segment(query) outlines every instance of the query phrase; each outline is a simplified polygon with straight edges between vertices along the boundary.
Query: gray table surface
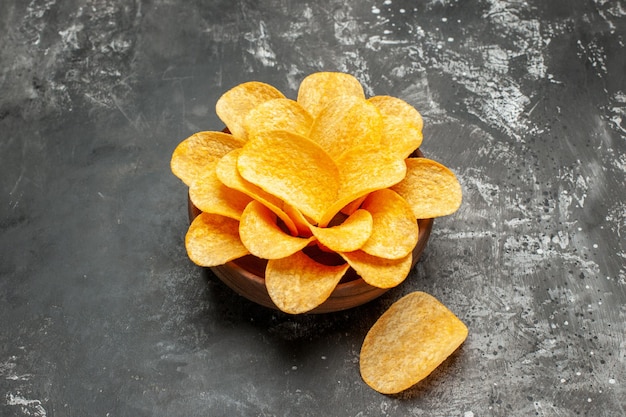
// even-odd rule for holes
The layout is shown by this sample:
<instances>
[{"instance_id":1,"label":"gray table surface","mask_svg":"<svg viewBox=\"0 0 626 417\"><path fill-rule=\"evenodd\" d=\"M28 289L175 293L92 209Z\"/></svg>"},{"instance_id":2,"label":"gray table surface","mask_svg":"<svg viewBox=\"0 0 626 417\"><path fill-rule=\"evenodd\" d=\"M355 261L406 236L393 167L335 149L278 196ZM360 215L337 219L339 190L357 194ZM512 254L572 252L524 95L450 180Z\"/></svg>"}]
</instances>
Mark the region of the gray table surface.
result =
<instances>
[{"instance_id":1,"label":"gray table surface","mask_svg":"<svg viewBox=\"0 0 626 417\"><path fill-rule=\"evenodd\" d=\"M229 1L2 0L0 12L0 415L7 416L621 416L626 415L626 82L626 4L620 0L511 0ZM302 77L320 70L349 72L360 79L369 95L391 94L412 103L425 117L423 152L453 169L464 189L464 203L456 214L437 220L424 255L405 283L368 305L336 314L289 316L247 302L187 258L182 240L187 228L186 187L169 172L169 159L176 144L196 131L222 129L213 107L218 97L233 85L253 79L271 83L292 98ZM394 300L415 289L434 294L466 323L471 331L464 345L427 379L400 395L384 396L370 389L358 375L359 348L368 329Z\"/></svg>"}]
</instances>

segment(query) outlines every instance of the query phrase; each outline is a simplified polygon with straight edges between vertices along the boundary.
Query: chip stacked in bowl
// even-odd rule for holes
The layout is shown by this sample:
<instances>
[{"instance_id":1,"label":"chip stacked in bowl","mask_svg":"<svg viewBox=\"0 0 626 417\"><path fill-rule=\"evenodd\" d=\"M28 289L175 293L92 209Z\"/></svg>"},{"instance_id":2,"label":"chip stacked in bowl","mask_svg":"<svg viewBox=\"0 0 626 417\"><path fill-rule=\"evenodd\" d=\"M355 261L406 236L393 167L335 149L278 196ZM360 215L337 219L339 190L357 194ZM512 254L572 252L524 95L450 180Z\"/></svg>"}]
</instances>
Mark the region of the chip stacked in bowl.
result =
<instances>
[{"instance_id":1,"label":"chip stacked in bowl","mask_svg":"<svg viewBox=\"0 0 626 417\"><path fill-rule=\"evenodd\" d=\"M350 268L372 286L386 288L397 286L408 276L412 265L412 252L418 240L419 230L417 220L449 215L459 208L462 196L460 184L448 168L430 159L412 157L422 142L422 117L416 109L401 99L388 96L366 97L359 81L347 73L321 72L309 75L301 82L296 100L286 98L279 90L265 83L254 81L241 84L224 93L216 103L216 112L227 128L223 131L201 131L182 141L173 152L170 169L189 187L190 200L201 212L190 225L185 241L187 252L192 261L201 266L213 267L250 255L267 260L265 283L271 299L281 311L293 314L308 312L323 303ZM331 253L339 261L323 262L310 254L317 252Z\"/></svg>"}]
</instances>

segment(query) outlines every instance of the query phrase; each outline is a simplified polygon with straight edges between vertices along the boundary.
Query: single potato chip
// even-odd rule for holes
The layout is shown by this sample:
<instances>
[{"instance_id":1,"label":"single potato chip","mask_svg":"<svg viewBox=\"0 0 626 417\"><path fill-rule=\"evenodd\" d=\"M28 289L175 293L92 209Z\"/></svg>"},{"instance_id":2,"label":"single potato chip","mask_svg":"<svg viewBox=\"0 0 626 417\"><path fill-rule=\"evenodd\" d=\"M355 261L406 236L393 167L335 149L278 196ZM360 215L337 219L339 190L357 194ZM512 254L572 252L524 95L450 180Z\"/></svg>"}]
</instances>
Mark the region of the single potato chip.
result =
<instances>
[{"instance_id":1,"label":"single potato chip","mask_svg":"<svg viewBox=\"0 0 626 417\"><path fill-rule=\"evenodd\" d=\"M319 227L311 226L312 233L323 246L335 252L351 252L360 248L370 238L373 223L372 216L367 210L356 210L353 214L348 217L344 222L336 226L323 228Z\"/></svg>"},{"instance_id":2,"label":"single potato chip","mask_svg":"<svg viewBox=\"0 0 626 417\"><path fill-rule=\"evenodd\" d=\"M319 114L321 110L327 106L329 102L337 97L344 96L358 97L365 100L365 95L362 87L359 81L353 76L349 74L336 72L317 72L309 75L303 79L298 90L297 101L309 114L315 118Z\"/></svg>"},{"instance_id":3,"label":"single potato chip","mask_svg":"<svg viewBox=\"0 0 626 417\"><path fill-rule=\"evenodd\" d=\"M220 159L216 167L216 173L220 181L228 187L239 191L262 203L265 206L269 208L282 220L293 236L298 236L298 230L296 226L289 216L282 210L283 202L278 198L242 178L237 168L237 162L241 149L235 149Z\"/></svg>"},{"instance_id":4,"label":"single potato chip","mask_svg":"<svg viewBox=\"0 0 626 417\"><path fill-rule=\"evenodd\" d=\"M218 179L215 168L218 162L216 161L206 167L205 171L192 184L189 189L189 196L193 204L200 210L204 212L222 215L237 220L239 220L244 209L253 198L235 189L227 187Z\"/></svg>"},{"instance_id":5,"label":"single potato chip","mask_svg":"<svg viewBox=\"0 0 626 417\"><path fill-rule=\"evenodd\" d=\"M401 99L389 96L376 96L368 99L381 113L383 120L383 133L382 144L388 148L391 152L396 153L403 159L409 157L409 155L421 145L423 137L422 132L423 120L419 112L412 106Z\"/></svg>"},{"instance_id":6,"label":"single potato chip","mask_svg":"<svg viewBox=\"0 0 626 417\"><path fill-rule=\"evenodd\" d=\"M249 138L261 132L280 130L284 130L307 137L314 119L295 101L285 98L270 100L260 104L251 110L245 119L244 123L248 138Z\"/></svg>"},{"instance_id":7,"label":"single potato chip","mask_svg":"<svg viewBox=\"0 0 626 417\"><path fill-rule=\"evenodd\" d=\"M258 134L243 147L238 158L237 167L242 177L274 196L278 197L318 223L324 212L336 199L339 186L339 171L335 163L322 148L308 138L285 131L272 131Z\"/></svg>"},{"instance_id":8,"label":"single potato chip","mask_svg":"<svg viewBox=\"0 0 626 417\"><path fill-rule=\"evenodd\" d=\"M202 213L194 219L189 228L185 238L185 243L188 255L191 260L199 266L210 267L224 264L230 261L249 254L248 249L244 246L239 237L239 221L230 218L210 213Z\"/></svg>"},{"instance_id":9,"label":"single potato chip","mask_svg":"<svg viewBox=\"0 0 626 417\"><path fill-rule=\"evenodd\" d=\"M221 132L205 131L207 132L198 132L184 140L175 148L170 163L172 172L188 186L192 184L195 179L203 173L207 165L218 160L223 156L232 150L242 147L245 142L229 134Z\"/></svg>"},{"instance_id":10,"label":"single potato chip","mask_svg":"<svg viewBox=\"0 0 626 417\"><path fill-rule=\"evenodd\" d=\"M240 221L239 232L242 243L246 246L252 255L265 259L275 259L287 257L301 250L311 242L313 238L302 238L292 236L281 229L276 222L277 217L273 212L258 201L252 201L244 210Z\"/></svg>"},{"instance_id":11,"label":"single potato chip","mask_svg":"<svg viewBox=\"0 0 626 417\"><path fill-rule=\"evenodd\" d=\"M376 147L364 146L358 146L347 151L336 161L339 171L341 188L339 189L338 196L332 205L328 207L321 220L320 226L326 226L335 215L349 203L376 190L390 187L402 181L406 173L406 166L403 160Z\"/></svg>"},{"instance_id":12,"label":"single potato chip","mask_svg":"<svg viewBox=\"0 0 626 417\"><path fill-rule=\"evenodd\" d=\"M394 394L408 389L426 377L457 349L467 338L468 330L464 323L439 301L432 296L423 292L413 292L396 301L378 320L367 333L360 352L360 372L363 379L372 389L384 394Z\"/></svg>"},{"instance_id":13,"label":"single potato chip","mask_svg":"<svg viewBox=\"0 0 626 417\"><path fill-rule=\"evenodd\" d=\"M370 255L361 250L357 250L353 252L342 252L340 254L366 283L375 287L382 288L391 288L397 286L405 280L409 273L412 267L412 252L403 258L397 259L388 259Z\"/></svg>"},{"instance_id":14,"label":"single potato chip","mask_svg":"<svg viewBox=\"0 0 626 417\"><path fill-rule=\"evenodd\" d=\"M425 158L409 158L405 160L407 167L406 177L392 188L408 202L414 213L416 219L426 219L448 215L453 213L460 207L462 200L462 188L456 177L450 169L435 161Z\"/></svg>"},{"instance_id":15,"label":"single potato chip","mask_svg":"<svg viewBox=\"0 0 626 417\"><path fill-rule=\"evenodd\" d=\"M316 117L310 130L309 137L323 148L332 158L337 159L345 152L357 146L380 146L382 137L383 119L376 107L363 98L350 96L339 96L329 102L327 106Z\"/></svg>"},{"instance_id":16,"label":"single potato chip","mask_svg":"<svg viewBox=\"0 0 626 417\"><path fill-rule=\"evenodd\" d=\"M324 265L314 261L302 252L298 252L286 258L269 260L266 268L265 277L266 286L271 299L281 311L291 314L301 314L312 310L327 300L349 267L347 264L335 266Z\"/></svg>"},{"instance_id":17,"label":"single potato chip","mask_svg":"<svg viewBox=\"0 0 626 417\"><path fill-rule=\"evenodd\" d=\"M363 201L367 198L367 194L356 199L349 203L340 210L340 212L348 216L361 207Z\"/></svg>"},{"instance_id":18,"label":"single potato chip","mask_svg":"<svg viewBox=\"0 0 626 417\"><path fill-rule=\"evenodd\" d=\"M313 235L310 229L312 225L312 220L308 219L297 209L289 204L285 203L283 207L284 212L291 218L295 225L298 231L297 236L304 237L309 237Z\"/></svg>"},{"instance_id":19,"label":"single potato chip","mask_svg":"<svg viewBox=\"0 0 626 417\"><path fill-rule=\"evenodd\" d=\"M218 100L216 104L216 112L218 116L225 124L231 133L236 137L242 139L247 139L245 127L245 119L249 112L258 105L268 100L286 97L274 87L268 84L256 81L252 81L237 85L223 94Z\"/></svg>"},{"instance_id":20,"label":"single potato chip","mask_svg":"<svg viewBox=\"0 0 626 417\"><path fill-rule=\"evenodd\" d=\"M412 252L418 242L419 234L419 227L412 210L408 203L397 193L389 189L382 189L370 193L362 205L362 209L366 210L372 215L373 221L372 233L369 239L360 249L371 255L389 259L400 259Z\"/></svg>"}]
</instances>

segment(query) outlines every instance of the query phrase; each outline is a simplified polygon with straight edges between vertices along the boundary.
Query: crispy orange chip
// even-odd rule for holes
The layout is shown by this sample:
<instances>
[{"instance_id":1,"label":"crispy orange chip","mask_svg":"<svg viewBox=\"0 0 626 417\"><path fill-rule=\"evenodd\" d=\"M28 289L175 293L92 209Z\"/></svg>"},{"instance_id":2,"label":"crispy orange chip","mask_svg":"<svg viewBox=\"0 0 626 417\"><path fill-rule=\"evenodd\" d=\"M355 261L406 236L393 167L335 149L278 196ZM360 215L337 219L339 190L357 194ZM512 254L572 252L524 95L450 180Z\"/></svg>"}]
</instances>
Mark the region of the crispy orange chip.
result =
<instances>
[{"instance_id":1,"label":"crispy orange chip","mask_svg":"<svg viewBox=\"0 0 626 417\"><path fill-rule=\"evenodd\" d=\"M275 99L267 101L257 106L250 111L245 119L244 124L247 132L247 136L250 137L261 132L276 130L286 130L304 136L308 135L314 119L295 101L285 98L283 99Z\"/></svg>"},{"instance_id":2,"label":"crispy orange chip","mask_svg":"<svg viewBox=\"0 0 626 417\"><path fill-rule=\"evenodd\" d=\"M189 187L197 177L203 173L207 165L217 160L232 150L243 146L244 142L228 134L221 132L205 131L207 132L198 132L181 142L174 150L171 161L171 171Z\"/></svg>"},{"instance_id":3,"label":"crispy orange chip","mask_svg":"<svg viewBox=\"0 0 626 417\"><path fill-rule=\"evenodd\" d=\"M347 264L336 266L324 265L316 262L301 252L297 252L286 258L268 261L265 275L266 287L271 298L278 308L284 312L292 314L306 313L326 301L349 267Z\"/></svg>"},{"instance_id":4,"label":"crispy orange chip","mask_svg":"<svg viewBox=\"0 0 626 417\"><path fill-rule=\"evenodd\" d=\"M327 151L330 156L336 159L348 150L356 146L380 146L382 135L383 119L376 107L363 98L348 96L340 96L330 101L328 105L322 110L314 121L310 132L309 137Z\"/></svg>"},{"instance_id":5,"label":"crispy orange chip","mask_svg":"<svg viewBox=\"0 0 626 417\"><path fill-rule=\"evenodd\" d=\"M363 379L372 389L384 394L394 394L408 389L426 377L457 349L467 338L468 330L464 323L439 301L430 295L422 292L413 292L396 301L378 320L369 331L364 340L360 353L360 372Z\"/></svg>"},{"instance_id":6,"label":"crispy orange chip","mask_svg":"<svg viewBox=\"0 0 626 417\"><path fill-rule=\"evenodd\" d=\"M309 237L313 235L310 229L312 222L311 220L306 218L299 210L289 204L285 203L283 207L284 212L291 218L295 225L298 231L297 236L304 237Z\"/></svg>"},{"instance_id":7,"label":"crispy orange chip","mask_svg":"<svg viewBox=\"0 0 626 417\"><path fill-rule=\"evenodd\" d=\"M361 250L351 252L342 252L340 254L366 283L379 288L391 288L397 286L405 280L411 270L412 264L412 252L403 258L397 259L390 259L382 258L370 255Z\"/></svg>"},{"instance_id":8,"label":"crispy orange chip","mask_svg":"<svg viewBox=\"0 0 626 417\"><path fill-rule=\"evenodd\" d=\"M312 238L302 238L292 236L281 229L276 222L277 216L270 210L257 201L252 201L243 212L240 222L239 232L242 243L247 247L251 254L264 259L275 259L287 257L304 248L311 242Z\"/></svg>"},{"instance_id":9,"label":"crispy orange chip","mask_svg":"<svg viewBox=\"0 0 626 417\"><path fill-rule=\"evenodd\" d=\"M342 213L349 216L351 214L355 211L360 208L363 202L367 197L367 195L363 195L349 203L340 210L341 212Z\"/></svg>"},{"instance_id":10,"label":"crispy orange chip","mask_svg":"<svg viewBox=\"0 0 626 417\"><path fill-rule=\"evenodd\" d=\"M265 206L269 208L284 222L286 226L294 236L298 235L298 230L292 220L281 208L283 204L281 200L241 177L237 168L237 162L241 150L237 149L230 152L221 159L216 166L216 173L220 181L224 183L227 187L237 190L260 202Z\"/></svg>"},{"instance_id":11,"label":"crispy orange chip","mask_svg":"<svg viewBox=\"0 0 626 417\"><path fill-rule=\"evenodd\" d=\"M351 202L375 190L386 188L398 183L406 176L406 166L403 160L376 147L358 146L346 152L336 161L340 171L340 180L341 186L338 196L333 205L328 207L320 223L323 227L343 208Z\"/></svg>"},{"instance_id":12,"label":"crispy orange chip","mask_svg":"<svg viewBox=\"0 0 626 417\"><path fill-rule=\"evenodd\" d=\"M450 169L435 161L425 158L409 158L405 161L407 165L407 175L401 182L391 188L402 196L410 205L417 219L424 219L438 217L452 214L459 208L462 201L462 191L460 183Z\"/></svg>"},{"instance_id":13,"label":"crispy orange chip","mask_svg":"<svg viewBox=\"0 0 626 417\"><path fill-rule=\"evenodd\" d=\"M365 95L362 87L360 83L356 78L349 74L336 72L320 72L311 74L304 78L300 85L298 92L297 100L304 109L315 118L324 107L332 100L340 96L350 96L364 99Z\"/></svg>"},{"instance_id":14,"label":"crispy orange chip","mask_svg":"<svg viewBox=\"0 0 626 417\"><path fill-rule=\"evenodd\" d=\"M252 140L248 141L242 149L238 159L237 165L239 172L244 179L256 185L272 195L276 196L297 209L303 214L318 222L325 210L335 201L339 187L339 175L337 166L327 153L315 143L307 138L285 131L273 131L259 134Z\"/></svg>"},{"instance_id":15,"label":"crispy orange chip","mask_svg":"<svg viewBox=\"0 0 626 417\"><path fill-rule=\"evenodd\" d=\"M327 248L337 252L351 252L360 248L369 238L372 232L372 216L367 210L356 210L353 214L348 217L344 222L336 226L323 228L319 227L311 226L311 230L314 236Z\"/></svg>"},{"instance_id":16,"label":"crispy orange chip","mask_svg":"<svg viewBox=\"0 0 626 417\"><path fill-rule=\"evenodd\" d=\"M408 157L416 149L421 145L423 137L422 132L423 120L419 112L412 106L401 99L389 96L376 96L368 99L381 113L383 120L383 135L382 144L404 159Z\"/></svg>"},{"instance_id":17,"label":"crispy orange chip","mask_svg":"<svg viewBox=\"0 0 626 417\"><path fill-rule=\"evenodd\" d=\"M252 198L238 190L226 187L218 178L215 169L217 162L215 162L206 168L203 174L197 177L189 189L189 196L194 205L201 211L220 215L239 220L243 211Z\"/></svg>"},{"instance_id":18,"label":"crispy orange chip","mask_svg":"<svg viewBox=\"0 0 626 417\"><path fill-rule=\"evenodd\" d=\"M256 81L251 81L236 86L223 94L218 100L216 104L216 112L218 116L225 124L231 133L238 138L247 139L245 127L245 119L248 113L259 104L272 99L285 98L281 92L271 85Z\"/></svg>"},{"instance_id":19,"label":"crispy orange chip","mask_svg":"<svg viewBox=\"0 0 626 417\"><path fill-rule=\"evenodd\" d=\"M209 213L200 213L193 221L189 228L185 238L185 243L189 258L198 265L208 267L220 265L241 257L249 253L247 249L242 243L239 237L239 222L231 218Z\"/></svg>"},{"instance_id":20,"label":"crispy orange chip","mask_svg":"<svg viewBox=\"0 0 626 417\"><path fill-rule=\"evenodd\" d=\"M360 249L371 255L389 259L397 259L405 257L414 249L418 241L419 233L419 228L410 206L403 198L393 191L388 189L382 189L370 193L361 208L371 213L373 220L372 234L369 239Z\"/></svg>"}]
</instances>

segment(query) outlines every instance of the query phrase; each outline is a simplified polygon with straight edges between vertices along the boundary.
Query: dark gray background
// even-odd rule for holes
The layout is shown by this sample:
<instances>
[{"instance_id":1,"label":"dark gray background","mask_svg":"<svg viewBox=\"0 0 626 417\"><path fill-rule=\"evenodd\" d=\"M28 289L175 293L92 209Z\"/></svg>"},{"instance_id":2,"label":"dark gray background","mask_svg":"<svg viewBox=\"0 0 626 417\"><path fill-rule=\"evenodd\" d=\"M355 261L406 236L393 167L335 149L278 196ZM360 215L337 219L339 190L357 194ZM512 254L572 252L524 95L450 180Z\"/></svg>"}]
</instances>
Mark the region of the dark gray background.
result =
<instances>
[{"instance_id":1,"label":"dark gray background","mask_svg":"<svg viewBox=\"0 0 626 417\"><path fill-rule=\"evenodd\" d=\"M551 416L624 416L626 407L626 197L626 3L614 0L517 0L225 1L1 0L0 15L0 415L5 416ZM302 77L319 70L346 71L361 79L368 95L391 94L412 103L425 118L423 152L453 169L464 187L464 203L456 214L436 221L425 255L404 284L364 307L336 314L292 317L256 306L232 293L212 275L188 262L182 241L187 228L186 187L169 172L170 154L179 142L196 131L222 129L213 107L222 92L249 79L269 82L292 98ZM440 299L468 325L471 333L463 347L421 384L398 396L385 396L372 391L359 377L358 354L365 333L390 303L414 289L426 291Z\"/></svg>"}]
</instances>

